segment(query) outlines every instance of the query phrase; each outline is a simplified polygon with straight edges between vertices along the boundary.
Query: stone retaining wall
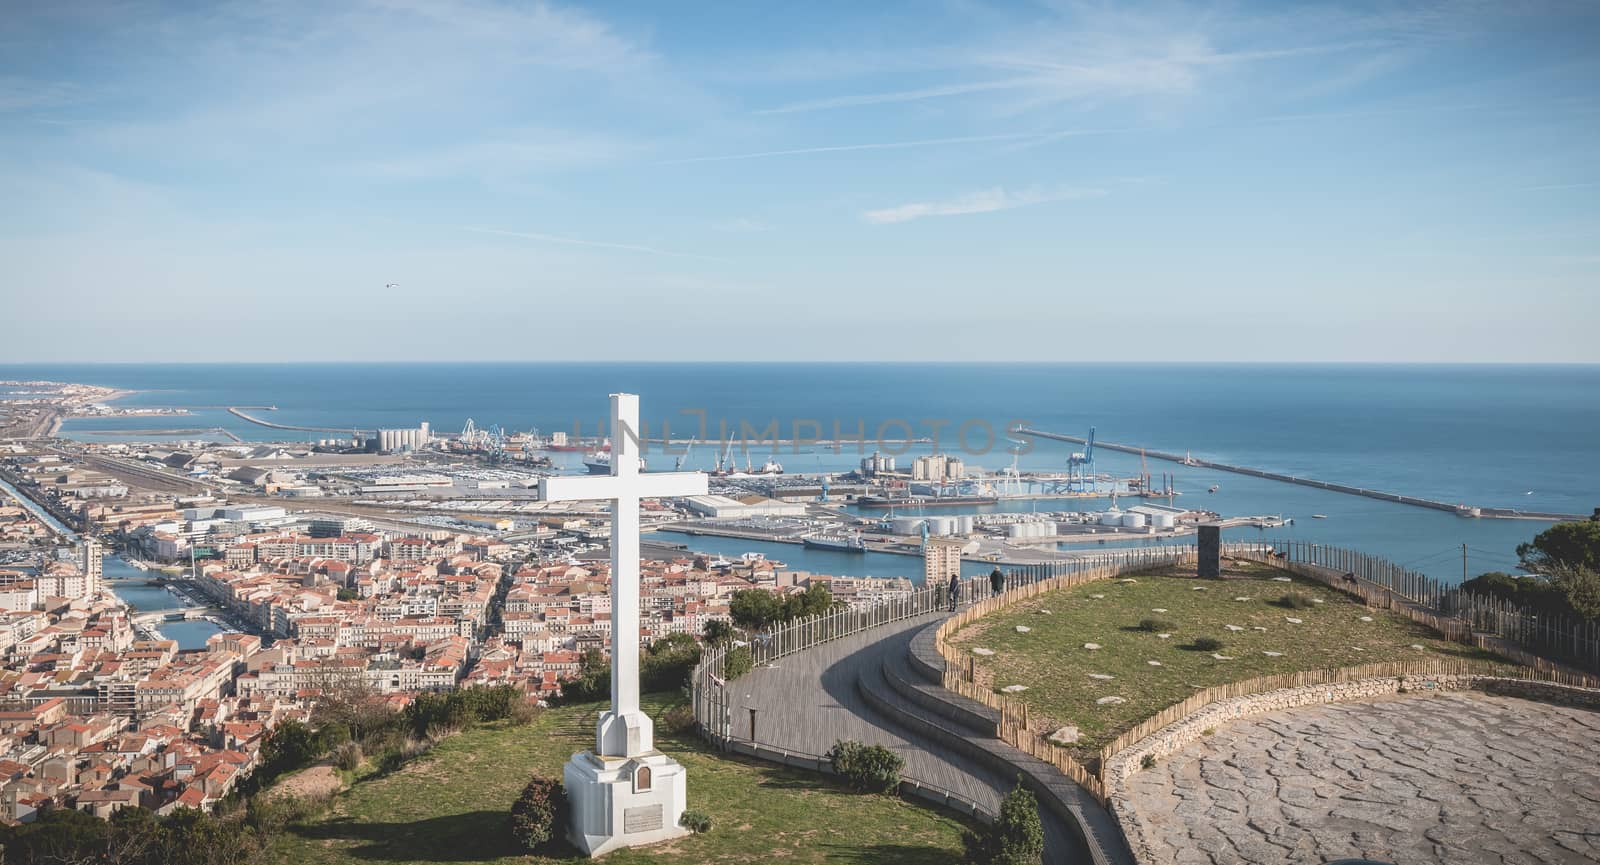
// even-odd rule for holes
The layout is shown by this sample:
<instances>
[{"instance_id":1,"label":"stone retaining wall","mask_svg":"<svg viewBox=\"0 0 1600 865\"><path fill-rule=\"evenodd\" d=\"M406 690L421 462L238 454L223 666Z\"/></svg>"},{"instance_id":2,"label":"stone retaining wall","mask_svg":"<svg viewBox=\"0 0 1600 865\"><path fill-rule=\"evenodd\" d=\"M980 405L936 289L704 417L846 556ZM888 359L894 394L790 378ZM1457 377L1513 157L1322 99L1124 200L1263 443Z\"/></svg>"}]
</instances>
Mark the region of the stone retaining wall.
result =
<instances>
[{"instance_id":1,"label":"stone retaining wall","mask_svg":"<svg viewBox=\"0 0 1600 865\"><path fill-rule=\"evenodd\" d=\"M1416 695L1474 689L1489 693L1600 711L1600 689L1582 688L1543 681L1456 674L1435 674L1365 679L1357 681L1278 690L1213 702L1119 752L1101 768L1111 812L1117 821L1137 861L1144 863L1154 861L1140 818L1128 801L1126 783L1147 755L1160 760L1234 720L1266 713L1319 704L1362 701L1392 695Z\"/></svg>"}]
</instances>

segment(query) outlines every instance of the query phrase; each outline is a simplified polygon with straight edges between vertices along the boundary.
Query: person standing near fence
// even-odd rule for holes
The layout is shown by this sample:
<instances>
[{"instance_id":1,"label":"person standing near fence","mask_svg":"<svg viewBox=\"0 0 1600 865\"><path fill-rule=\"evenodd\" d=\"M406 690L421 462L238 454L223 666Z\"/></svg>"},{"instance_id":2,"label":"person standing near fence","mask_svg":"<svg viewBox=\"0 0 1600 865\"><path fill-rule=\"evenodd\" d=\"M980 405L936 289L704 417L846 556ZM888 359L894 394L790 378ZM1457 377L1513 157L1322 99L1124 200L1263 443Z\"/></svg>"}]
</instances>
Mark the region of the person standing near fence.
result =
<instances>
[{"instance_id":1,"label":"person standing near fence","mask_svg":"<svg viewBox=\"0 0 1600 865\"><path fill-rule=\"evenodd\" d=\"M956 612L959 603L961 584L961 579L958 572L951 575L947 590L949 602L949 608L951 612Z\"/></svg>"},{"instance_id":2,"label":"person standing near fence","mask_svg":"<svg viewBox=\"0 0 1600 865\"><path fill-rule=\"evenodd\" d=\"M1005 582L1005 578L1000 568L996 566L990 575L991 592L992 596L999 596L1004 590Z\"/></svg>"}]
</instances>

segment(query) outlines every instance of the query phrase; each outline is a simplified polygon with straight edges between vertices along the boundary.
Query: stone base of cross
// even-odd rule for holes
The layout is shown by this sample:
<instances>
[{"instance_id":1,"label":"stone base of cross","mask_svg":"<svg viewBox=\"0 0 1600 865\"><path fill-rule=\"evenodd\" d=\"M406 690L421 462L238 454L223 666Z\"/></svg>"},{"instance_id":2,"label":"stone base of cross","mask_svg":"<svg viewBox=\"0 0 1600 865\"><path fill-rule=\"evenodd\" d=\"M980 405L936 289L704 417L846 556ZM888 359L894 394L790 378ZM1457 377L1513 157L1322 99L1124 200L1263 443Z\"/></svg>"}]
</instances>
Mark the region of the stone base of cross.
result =
<instances>
[{"instance_id":1,"label":"stone base of cross","mask_svg":"<svg viewBox=\"0 0 1600 865\"><path fill-rule=\"evenodd\" d=\"M686 805L686 772L679 763L654 748L652 720L639 707L640 577L640 499L702 495L709 489L704 473L641 473L638 396L630 394L611 394L611 475L595 477L546 477L540 483L543 501L608 500L611 504L611 596L612 600L611 709L597 721L595 750L574 754L564 769L564 780L573 815L568 837L591 858L618 848L655 843L689 833L677 824Z\"/></svg>"}]
</instances>

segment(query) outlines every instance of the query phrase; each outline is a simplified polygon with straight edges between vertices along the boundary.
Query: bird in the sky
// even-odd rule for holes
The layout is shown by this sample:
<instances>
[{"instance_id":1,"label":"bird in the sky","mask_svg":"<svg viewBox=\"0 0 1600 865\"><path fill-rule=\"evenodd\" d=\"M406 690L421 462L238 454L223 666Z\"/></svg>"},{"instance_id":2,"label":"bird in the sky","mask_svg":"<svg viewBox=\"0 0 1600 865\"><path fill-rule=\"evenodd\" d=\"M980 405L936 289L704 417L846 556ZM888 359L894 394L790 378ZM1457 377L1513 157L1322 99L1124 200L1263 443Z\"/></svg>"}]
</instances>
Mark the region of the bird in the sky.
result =
<instances>
[{"instance_id":1,"label":"bird in the sky","mask_svg":"<svg viewBox=\"0 0 1600 865\"><path fill-rule=\"evenodd\" d=\"M389 288L394 288L399 287L398 284L394 283L389 283L384 287Z\"/></svg>"}]
</instances>

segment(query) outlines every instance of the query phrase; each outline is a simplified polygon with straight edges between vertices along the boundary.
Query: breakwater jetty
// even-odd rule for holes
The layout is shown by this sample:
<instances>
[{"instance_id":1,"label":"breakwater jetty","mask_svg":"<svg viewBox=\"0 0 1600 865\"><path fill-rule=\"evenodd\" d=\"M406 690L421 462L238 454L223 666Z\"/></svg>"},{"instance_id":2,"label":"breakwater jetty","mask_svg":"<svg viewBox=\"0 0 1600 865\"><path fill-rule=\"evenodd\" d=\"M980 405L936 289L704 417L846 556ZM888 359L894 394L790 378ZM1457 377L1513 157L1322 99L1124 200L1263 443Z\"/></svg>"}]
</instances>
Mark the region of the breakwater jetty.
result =
<instances>
[{"instance_id":1,"label":"breakwater jetty","mask_svg":"<svg viewBox=\"0 0 1600 865\"><path fill-rule=\"evenodd\" d=\"M372 430L363 430L352 427L338 428L292 425L268 421L249 414L240 407L228 407L227 411L245 421L265 427L282 430L295 431L363 435L371 436L377 434ZM271 410L275 407L251 407L250 408Z\"/></svg>"},{"instance_id":2,"label":"breakwater jetty","mask_svg":"<svg viewBox=\"0 0 1600 865\"><path fill-rule=\"evenodd\" d=\"M1444 502L1264 470L1212 461L1158 450L1095 440L1094 447L1192 466L1216 470L1396 503L1444 511L1467 517L1553 521L1587 520L1587 515L1540 512L1475 506L1466 504ZM1088 441L1083 437L1019 427L1018 434L1072 443L1084 444Z\"/></svg>"}]
</instances>

